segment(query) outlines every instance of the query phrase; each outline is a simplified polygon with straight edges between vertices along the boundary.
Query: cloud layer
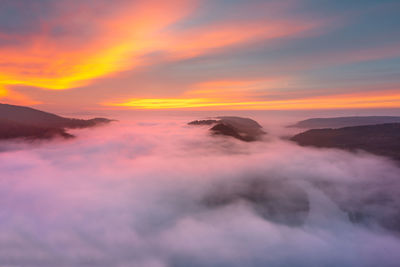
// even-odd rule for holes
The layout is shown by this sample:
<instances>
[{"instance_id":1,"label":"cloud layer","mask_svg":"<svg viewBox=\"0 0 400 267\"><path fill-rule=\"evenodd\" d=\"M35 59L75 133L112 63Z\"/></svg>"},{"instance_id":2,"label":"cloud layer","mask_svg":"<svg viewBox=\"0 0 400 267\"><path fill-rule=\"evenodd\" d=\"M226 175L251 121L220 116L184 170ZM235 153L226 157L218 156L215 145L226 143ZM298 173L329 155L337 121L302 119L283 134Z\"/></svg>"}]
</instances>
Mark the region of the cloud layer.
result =
<instances>
[{"instance_id":1,"label":"cloud layer","mask_svg":"<svg viewBox=\"0 0 400 267\"><path fill-rule=\"evenodd\" d=\"M397 266L400 259L398 229L390 229L381 223L382 218L393 219L398 212L400 183L399 179L400 169L388 160L363 153L351 153L335 150L320 150L300 147L271 135L262 142L248 143L208 135L206 128L185 126L186 117L113 123L109 127L77 131L78 138L63 142L57 141L39 144L1 143L0 164L1 181L0 266L15 266L209 266ZM280 221L272 218L269 213L260 214L260 206L245 195L253 181L258 181L260 185L269 184L269 190L281 199L300 191L306 194L309 202L309 211L302 222L291 224L289 216ZM352 221L345 209L353 207L367 216L364 221ZM208 205L210 196L219 197L224 195L231 199L216 205ZM291 186L276 186L273 181L279 181Z\"/></svg>"}]
</instances>

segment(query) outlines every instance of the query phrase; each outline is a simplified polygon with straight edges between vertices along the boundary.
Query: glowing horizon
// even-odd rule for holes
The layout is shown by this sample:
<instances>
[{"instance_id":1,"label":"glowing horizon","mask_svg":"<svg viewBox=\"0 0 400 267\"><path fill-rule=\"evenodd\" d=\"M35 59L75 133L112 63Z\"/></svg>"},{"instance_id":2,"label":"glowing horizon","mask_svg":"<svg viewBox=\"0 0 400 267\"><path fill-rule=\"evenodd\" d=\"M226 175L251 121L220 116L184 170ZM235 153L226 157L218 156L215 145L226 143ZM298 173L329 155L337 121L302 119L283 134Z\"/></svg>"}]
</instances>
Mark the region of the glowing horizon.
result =
<instances>
[{"instance_id":1,"label":"glowing horizon","mask_svg":"<svg viewBox=\"0 0 400 267\"><path fill-rule=\"evenodd\" d=\"M218 109L279 109L346 108L400 108L397 91L399 87L400 39L395 34L397 27L395 9L399 3L370 1L368 11L361 11L362 4L349 6L331 3L324 8L315 6L307 0L295 2L289 0L262 2L255 0L228 4L221 1L190 0L167 2L159 0L141 1L118 1L113 5L102 1L94 3L61 0L56 3L5 3L0 28L0 102L53 107L61 106L78 109L100 109L112 107L132 109L204 109L212 107ZM349 15L340 17L341 11L346 8ZM381 19L382 15L387 21L386 25ZM394 91L390 97L388 91Z\"/></svg>"},{"instance_id":2,"label":"glowing horizon","mask_svg":"<svg viewBox=\"0 0 400 267\"><path fill-rule=\"evenodd\" d=\"M400 107L400 93L393 93L380 96L368 95L343 95L326 97L286 100L265 101L249 100L243 101L206 98L174 98L144 99L146 98L130 99L129 101L121 103L104 103L105 106L116 107L123 107L135 109L188 109L207 108L220 109L227 108L230 110L286 110L291 109L295 110L302 109L341 109L364 108L396 108Z\"/></svg>"}]
</instances>

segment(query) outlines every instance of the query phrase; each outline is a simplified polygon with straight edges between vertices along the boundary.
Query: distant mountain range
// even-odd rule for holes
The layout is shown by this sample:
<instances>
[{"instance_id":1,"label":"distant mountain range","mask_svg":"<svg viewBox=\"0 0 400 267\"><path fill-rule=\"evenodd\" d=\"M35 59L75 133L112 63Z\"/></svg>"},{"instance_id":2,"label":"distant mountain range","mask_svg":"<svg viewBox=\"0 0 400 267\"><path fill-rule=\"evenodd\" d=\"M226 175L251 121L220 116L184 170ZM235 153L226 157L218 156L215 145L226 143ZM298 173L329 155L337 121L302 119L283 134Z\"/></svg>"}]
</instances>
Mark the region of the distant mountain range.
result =
<instances>
[{"instance_id":1,"label":"distant mountain range","mask_svg":"<svg viewBox=\"0 0 400 267\"><path fill-rule=\"evenodd\" d=\"M84 128L91 127L111 122L111 120L104 118L96 118L87 120L68 118L63 117L50 113L27 107L4 104L0 104L0 139L24 138L33 139L45 139L52 138L57 136L65 138L70 138L74 136L66 132L66 129L71 128Z\"/></svg>"},{"instance_id":2,"label":"distant mountain range","mask_svg":"<svg viewBox=\"0 0 400 267\"><path fill-rule=\"evenodd\" d=\"M352 117L344 117L322 118L313 118L297 122L296 124L288 126L290 127L303 128L309 129L316 128L338 128L354 126L371 125L389 123L400 123L400 116L354 116Z\"/></svg>"},{"instance_id":3,"label":"distant mountain range","mask_svg":"<svg viewBox=\"0 0 400 267\"><path fill-rule=\"evenodd\" d=\"M325 128L327 129L312 129L296 135L290 139L302 146L308 146L332 148L338 148L348 150L356 150L360 149L375 154L389 157L400 161L400 123L387 123L383 124L346 127L337 129Z\"/></svg>"}]
</instances>

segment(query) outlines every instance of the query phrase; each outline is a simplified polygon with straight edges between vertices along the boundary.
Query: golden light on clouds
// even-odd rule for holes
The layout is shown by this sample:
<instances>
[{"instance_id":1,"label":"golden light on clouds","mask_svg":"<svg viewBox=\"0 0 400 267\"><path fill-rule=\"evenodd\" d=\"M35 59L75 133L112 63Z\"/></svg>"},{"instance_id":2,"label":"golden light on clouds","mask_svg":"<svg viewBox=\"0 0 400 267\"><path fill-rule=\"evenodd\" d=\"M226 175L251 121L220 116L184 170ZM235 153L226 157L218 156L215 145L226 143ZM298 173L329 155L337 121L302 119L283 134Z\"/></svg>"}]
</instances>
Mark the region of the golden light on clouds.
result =
<instances>
[{"instance_id":1,"label":"golden light on clouds","mask_svg":"<svg viewBox=\"0 0 400 267\"><path fill-rule=\"evenodd\" d=\"M378 96L374 93L368 94L345 94L341 95L298 99L276 100L253 100L233 99L228 96L224 98L180 98L140 99L130 99L125 102L115 103L106 103L103 105L119 108L144 109L210 109L249 110L276 110L299 109L341 109L364 108L400 108L400 92L388 91Z\"/></svg>"},{"instance_id":2,"label":"golden light on clouds","mask_svg":"<svg viewBox=\"0 0 400 267\"><path fill-rule=\"evenodd\" d=\"M161 51L166 54L167 59L174 60L197 56L211 49L219 48L254 40L261 39L275 38L297 34L314 26L309 23L298 21L255 21L239 24L227 21L217 23L211 27L197 27L187 30L174 30L168 27L189 15L193 10L195 2L188 0L177 0L169 1L151 0L132 4L117 14L97 20L95 25L97 34L87 40L79 40L78 44L67 45L69 40L65 40L66 44L61 41L57 42L45 31L36 36L29 37L27 45L0 49L0 84L7 85L23 85L55 90L66 89L87 85L95 79L110 75L125 70L148 64L143 58L148 53ZM58 20L74 19L72 14ZM50 21L43 28L50 28L54 22Z\"/></svg>"},{"instance_id":3,"label":"golden light on clouds","mask_svg":"<svg viewBox=\"0 0 400 267\"><path fill-rule=\"evenodd\" d=\"M246 98L249 94L253 96L264 94L266 90L270 89L279 88L285 88L290 80L285 77L277 77L275 78L268 78L253 80L224 80L208 81L195 84L192 89L185 92L184 96L188 98L195 97L193 98L204 97L223 98L227 96L238 98Z\"/></svg>"},{"instance_id":4,"label":"golden light on clouds","mask_svg":"<svg viewBox=\"0 0 400 267\"><path fill-rule=\"evenodd\" d=\"M0 31L0 101L13 102L27 105L41 102L69 106L79 102L80 107L103 108L107 106L144 109L199 108L234 109L254 109L398 107L397 94L387 95L380 92L398 86L398 81L393 81L395 72L377 77L373 96L369 94L334 96L336 89L333 84L348 88L352 92L352 85L356 86L358 91L372 91L367 80L372 80L369 75L343 79L349 83L342 86L337 80L332 83L331 75L319 75L319 66L333 66L333 77L345 77L365 71L358 66L354 72L342 73L336 65L399 57L397 40L379 45L373 43L361 48L328 45L317 35L328 34L331 29L332 19L321 16L310 16L296 12L296 5L288 5L279 1L266 3L241 1L232 4L208 2L197 0L175 0L117 1L89 1L75 2L60 0L50 5L44 3L15 4L12 0L9 7L21 9L18 17L5 18L6 27ZM23 19L27 7L37 8L36 12L48 8L48 12ZM22 26L15 25L18 20ZM275 96L268 95L273 91Z\"/></svg>"},{"instance_id":5,"label":"golden light on clouds","mask_svg":"<svg viewBox=\"0 0 400 267\"><path fill-rule=\"evenodd\" d=\"M56 42L47 32L43 32L38 36L33 36L26 46L9 47L4 49L0 49L2 56L0 60L0 84L7 85L24 85L56 90L65 89L86 85L93 79L99 78L134 66L139 64L139 56L156 49L157 45L156 33L189 13L190 7L190 1L161 1L151 0L130 5L125 12L119 13L115 17L106 18L95 25L99 34L92 39L80 41L77 48L70 47L61 42Z\"/></svg>"},{"instance_id":6,"label":"golden light on clouds","mask_svg":"<svg viewBox=\"0 0 400 267\"><path fill-rule=\"evenodd\" d=\"M14 104L12 103L18 104L29 105L33 105L40 104L40 102L39 101L35 101L22 94L9 90L5 88L0 85L0 100L4 101L5 100L8 102L6 103Z\"/></svg>"}]
</instances>

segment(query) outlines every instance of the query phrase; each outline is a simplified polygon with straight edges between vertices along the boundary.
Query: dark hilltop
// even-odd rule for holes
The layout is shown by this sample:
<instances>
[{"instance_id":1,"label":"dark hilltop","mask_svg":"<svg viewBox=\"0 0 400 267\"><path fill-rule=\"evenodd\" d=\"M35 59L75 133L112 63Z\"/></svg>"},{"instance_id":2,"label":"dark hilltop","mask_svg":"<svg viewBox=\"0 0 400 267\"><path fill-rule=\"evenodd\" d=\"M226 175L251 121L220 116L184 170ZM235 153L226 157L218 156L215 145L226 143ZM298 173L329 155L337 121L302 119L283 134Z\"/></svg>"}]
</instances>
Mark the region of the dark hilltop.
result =
<instances>
[{"instance_id":1,"label":"dark hilltop","mask_svg":"<svg viewBox=\"0 0 400 267\"><path fill-rule=\"evenodd\" d=\"M229 136L242 141L249 142L261 140L262 136L266 134L261 125L257 122L252 119L232 116L220 116L212 119L200 120L196 120L188 123L188 125L200 125L213 126L209 129L212 135L220 135Z\"/></svg>"},{"instance_id":2,"label":"dark hilltop","mask_svg":"<svg viewBox=\"0 0 400 267\"><path fill-rule=\"evenodd\" d=\"M381 124L367 125L337 128L333 128L311 129L296 135L290 139L302 146L309 146L325 148L335 148L348 150L350 151L363 150L374 154L388 157L392 159L400 161L400 123L385 123ZM384 120L395 120L396 117L384 117ZM376 118L372 120L376 123L378 117L368 117L371 118ZM335 117L333 121L337 121ZM311 119L305 121L313 121Z\"/></svg>"},{"instance_id":3,"label":"dark hilltop","mask_svg":"<svg viewBox=\"0 0 400 267\"><path fill-rule=\"evenodd\" d=\"M105 124L113 121L105 118L96 118L87 120L81 119L67 118L28 107L5 104L0 104L0 139L6 139L21 138L33 140L38 139L48 139L56 137L69 138L75 137L68 133L66 129L87 128Z\"/></svg>"}]
</instances>

